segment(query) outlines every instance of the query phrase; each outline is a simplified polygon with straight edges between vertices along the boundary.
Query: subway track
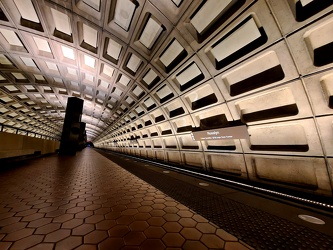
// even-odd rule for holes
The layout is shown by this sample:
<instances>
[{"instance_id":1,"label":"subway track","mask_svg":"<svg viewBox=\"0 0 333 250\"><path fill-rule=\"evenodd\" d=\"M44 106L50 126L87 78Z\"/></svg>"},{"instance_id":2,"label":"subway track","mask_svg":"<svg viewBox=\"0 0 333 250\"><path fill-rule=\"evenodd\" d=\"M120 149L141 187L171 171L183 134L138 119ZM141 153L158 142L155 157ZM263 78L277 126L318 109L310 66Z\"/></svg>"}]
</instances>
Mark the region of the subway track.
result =
<instances>
[{"instance_id":1,"label":"subway track","mask_svg":"<svg viewBox=\"0 0 333 250\"><path fill-rule=\"evenodd\" d=\"M329 231L329 226L325 225L327 230L316 225L311 228L291 221L249 205L240 202L230 198L233 194L237 195L239 191L221 187L225 192L216 193L202 187L189 179L194 178L187 176L178 177L179 174L174 173L177 177L171 175L151 164L144 161L136 160L125 155L98 150L98 152L116 163L123 168L137 176L188 207L246 243L256 249L333 249L333 238ZM276 209L280 210L278 214L288 214L291 207L278 204ZM264 201L269 202L273 201L265 200L258 200L261 198L253 196L260 202ZM275 206L278 203L273 202Z\"/></svg>"}]
</instances>

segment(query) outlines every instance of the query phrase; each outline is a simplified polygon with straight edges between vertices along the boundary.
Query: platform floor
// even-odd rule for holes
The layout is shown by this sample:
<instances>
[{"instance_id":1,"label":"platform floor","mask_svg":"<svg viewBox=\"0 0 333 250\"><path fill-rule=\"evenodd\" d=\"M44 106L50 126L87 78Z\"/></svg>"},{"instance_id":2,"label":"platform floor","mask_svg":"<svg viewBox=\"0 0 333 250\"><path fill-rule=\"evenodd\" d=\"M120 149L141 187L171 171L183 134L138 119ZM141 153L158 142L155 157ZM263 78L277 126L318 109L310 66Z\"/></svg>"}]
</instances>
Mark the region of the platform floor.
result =
<instances>
[{"instance_id":1,"label":"platform floor","mask_svg":"<svg viewBox=\"0 0 333 250\"><path fill-rule=\"evenodd\" d=\"M73 157L59 157L55 155L31 161L9 169L2 169L0 176L0 249L38 249L42 250L55 249L78 249L82 250L99 249L145 249L149 250L170 249L240 249L333 249L333 220L329 215L317 213L236 190L211 183L175 172L155 167L147 163L131 159L125 156L100 152L87 148ZM319 217L326 221L326 225L317 225L302 221L297 216L300 212Z\"/></svg>"}]
</instances>

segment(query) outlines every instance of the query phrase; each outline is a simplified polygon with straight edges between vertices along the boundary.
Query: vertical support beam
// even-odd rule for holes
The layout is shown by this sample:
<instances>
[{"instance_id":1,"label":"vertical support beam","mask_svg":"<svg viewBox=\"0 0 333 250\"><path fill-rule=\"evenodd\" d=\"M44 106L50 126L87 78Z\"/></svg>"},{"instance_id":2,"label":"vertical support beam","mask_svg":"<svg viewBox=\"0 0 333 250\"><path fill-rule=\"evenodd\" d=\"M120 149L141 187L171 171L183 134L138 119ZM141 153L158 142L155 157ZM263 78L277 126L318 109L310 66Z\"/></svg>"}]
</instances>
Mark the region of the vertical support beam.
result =
<instances>
[{"instance_id":1,"label":"vertical support beam","mask_svg":"<svg viewBox=\"0 0 333 250\"><path fill-rule=\"evenodd\" d=\"M82 122L80 122L80 129L79 140L79 144L78 149L81 150L85 148L86 146L87 137L86 136L86 132L85 127L86 129L86 123Z\"/></svg>"},{"instance_id":2,"label":"vertical support beam","mask_svg":"<svg viewBox=\"0 0 333 250\"><path fill-rule=\"evenodd\" d=\"M83 100L76 97L69 97L68 99L65 117L63 127L60 145L59 153L62 155L75 155L78 148L79 139L80 133L80 124L83 106Z\"/></svg>"}]
</instances>

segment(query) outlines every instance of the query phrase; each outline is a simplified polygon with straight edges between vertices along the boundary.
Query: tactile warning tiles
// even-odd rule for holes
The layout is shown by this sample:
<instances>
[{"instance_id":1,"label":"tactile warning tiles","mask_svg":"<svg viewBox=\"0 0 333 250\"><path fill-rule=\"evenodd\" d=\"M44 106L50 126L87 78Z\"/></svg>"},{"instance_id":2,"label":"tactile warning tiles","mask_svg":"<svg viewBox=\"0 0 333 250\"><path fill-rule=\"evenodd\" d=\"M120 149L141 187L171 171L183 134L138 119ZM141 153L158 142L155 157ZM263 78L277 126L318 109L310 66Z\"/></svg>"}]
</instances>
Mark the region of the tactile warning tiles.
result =
<instances>
[{"instance_id":1,"label":"tactile warning tiles","mask_svg":"<svg viewBox=\"0 0 333 250\"><path fill-rule=\"evenodd\" d=\"M139 249L143 250L176 249L219 249L235 247L226 243L236 243L244 249L250 248L232 235L221 229L185 206L149 184L130 173L91 149L87 149L72 157L61 157L53 156L32 161L22 166L6 170L1 173L0 182L0 249L54 249L58 250L71 249L87 250L94 249Z\"/></svg>"},{"instance_id":2,"label":"tactile warning tiles","mask_svg":"<svg viewBox=\"0 0 333 250\"><path fill-rule=\"evenodd\" d=\"M207 218L202 221L192 221L200 215L194 215L190 218L186 218L186 214L177 222L187 228L180 232L183 236L191 228L197 228L201 233L222 235L215 232L211 224L204 223L209 220L223 229L243 242L257 249L333 249L333 239L327 235L319 232L291 222L254 208L229 199L196 186L186 183L157 171L153 171L145 167L146 163L141 161L131 160L131 164L128 164L129 158L123 155L98 151L108 157L112 157L112 160L124 168L152 185L171 197L177 200L199 214ZM225 249L242 249L242 245L225 243ZM224 236L223 239L231 239L230 236ZM200 236L201 241L207 237ZM193 234L198 233L193 231Z\"/></svg>"}]
</instances>

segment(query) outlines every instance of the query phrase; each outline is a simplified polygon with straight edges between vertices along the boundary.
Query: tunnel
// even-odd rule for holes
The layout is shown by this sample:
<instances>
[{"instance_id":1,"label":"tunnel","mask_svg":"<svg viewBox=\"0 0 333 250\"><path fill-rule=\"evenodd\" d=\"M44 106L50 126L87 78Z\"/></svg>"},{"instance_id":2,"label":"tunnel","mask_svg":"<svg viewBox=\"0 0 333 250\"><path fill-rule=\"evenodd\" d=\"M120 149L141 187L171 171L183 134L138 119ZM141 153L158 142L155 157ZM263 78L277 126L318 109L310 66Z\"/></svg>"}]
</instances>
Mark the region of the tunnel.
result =
<instances>
[{"instance_id":1,"label":"tunnel","mask_svg":"<svg viewBox=\"0 0 333 250\"><path fill-rule=\"evenodd\" d=\"M65 249L66 242L82 242L75 247L86 244L102 249L108 244L92 240L104 235L116 249L125 249L130 246L142 249L164 249L169 247L184 249L310 249L300 243L308 240L314 249L332 249L333 235L328 228L332 225L333 192L333 0L64 0L0 0L0 176L3 184L0 205L0 249L15 249L21 244L31 247L49 247L53 249ZM309 231L296 227L294 232L305 232L297 244L284 239L270 244L268 238L280 239L284 237L283 230L279 236L270 235L259 240L252 235L267 233L260 226L241 231L242 226L220 212L207 212L210 208L190 206L201 202L188 197L185 204L204 220L208 219L229 236L224 239L216 228L213 234L200 229L184 231L163 227L172 237L161 236L162 241L148 239L150 234L141 234L145 240L136 245L126 244L131 238L113 238L110 231L101 233L95 225L91 236L75 234L74 229L65 227L69 236L58 241L46 241L52 236L35 233L24 218L16 229L6 231L9 224L2 220L14 210L4 190L11 190L10 171L24 171L28 165L35 174L27 179L39 176L37 167L46 168L40 161L50 162L49 172L55 175L54 184L67 189L71 184L70 176L78 182L79 174L88 184L96 173L108 187L107 175L111 179L105 158L139 178L149 183L172 199L179 199L191 190L184 187L184 195L178 191L183 189L175 180L186 179L186 185L198 180L205 192L195 189L210 202L227 205L214 196L228 191L219 185L244 193L244 197L235 200L251 206L255 203L266 212L274 213L262 204L266 202L278 202L281 210L308 212L313 220L322 215L326 223L322 228L311 225ZM72 144L62 138L67 104L71 98L80 99L83 104L79 119L68 131L68 137L79 141ZM61 141L73 151L73 157L58 155ZM259 211L242 209L234 218L254 214L260 219ZM41 171L40 188L45 188L43 180L50 180L48 174ZM14 233L23 229L32 233L25 237L16 237ZM177 241L177 232L182 239L191 236L180 245L167 243ZM267 217L264 228L268 228L276 218ZM116 167L119 183L125 183ZM138 232L128 225L129 234ZM32 246L28 238L36 235ZM283 203L297 208L282 208ZM59 178L67 179L69 184L63 184ZM251 194L258 202L249 202ZM244 219L247 225L253 225L253 221ZM193 236L198 231L202 235L198 239ZM105 177L96 165L103 167ZM77 163L86 166L80 170ZM48 222L46 211L43 220ZM163 183L168 181L173 188Z\"/></svg>"}]
</instances>

